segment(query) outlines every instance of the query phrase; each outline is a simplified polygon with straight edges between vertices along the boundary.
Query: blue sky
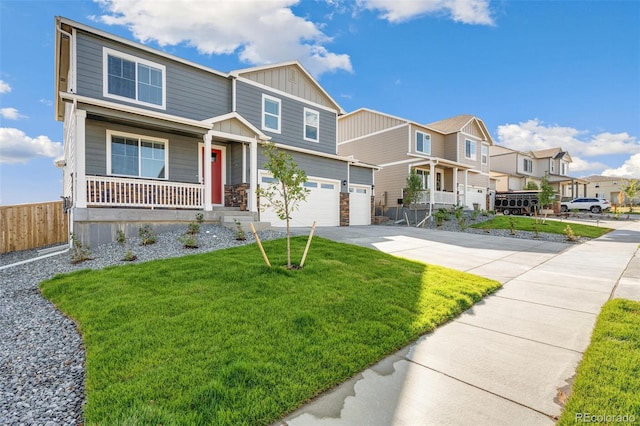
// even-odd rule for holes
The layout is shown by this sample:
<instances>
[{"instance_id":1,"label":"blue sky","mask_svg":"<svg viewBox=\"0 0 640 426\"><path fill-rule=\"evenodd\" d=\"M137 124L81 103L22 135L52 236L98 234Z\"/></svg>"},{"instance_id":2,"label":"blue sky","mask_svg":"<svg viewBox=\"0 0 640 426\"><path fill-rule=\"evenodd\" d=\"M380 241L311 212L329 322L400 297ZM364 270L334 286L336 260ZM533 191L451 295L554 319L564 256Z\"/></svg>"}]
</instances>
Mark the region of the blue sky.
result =
<instances>
[{"instance_id":1,"label":"blue sky","mask_svg":"<svg viewBox=\"0 0 640 426\"><path fill-rule=\"evenodd\" d=\"M53 118L54 16L60 15L224 72L266 63L299 60L346 112L365 107L426 124L460 114L472 114L482 118L498 144L525 151L562 146L572 156L571 175L578 177L596 174L640 178L640 1L350 0L266 0L204 1L172 0L28 1L0 0L0 205L56 200L62 194L61 171L54 166L54 159L61 155L62 125Z\"/></svg>"}]
</instances>

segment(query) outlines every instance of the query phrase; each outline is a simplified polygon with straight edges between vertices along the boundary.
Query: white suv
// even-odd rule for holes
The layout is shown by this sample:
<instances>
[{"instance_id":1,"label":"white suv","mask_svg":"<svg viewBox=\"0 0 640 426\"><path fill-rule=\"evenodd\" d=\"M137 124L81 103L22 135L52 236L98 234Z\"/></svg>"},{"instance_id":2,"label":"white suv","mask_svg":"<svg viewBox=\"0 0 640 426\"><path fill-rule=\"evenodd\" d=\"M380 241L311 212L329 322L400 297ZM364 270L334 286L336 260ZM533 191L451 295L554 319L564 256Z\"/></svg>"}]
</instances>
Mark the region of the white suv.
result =
<instances>
[{"instance_id":1,"label":"white suv","mask_svg":"<svg viewBox=\"0 0 640 426\"><path fill-rule=\"evenodd\" d=\"M599 213L606 210L610 209L611 205L606 199L588 198L577 198L567 202L561 202L561 211L565 212L573 210L588 210L594 213Z\"/></svg>"}]
</instances>

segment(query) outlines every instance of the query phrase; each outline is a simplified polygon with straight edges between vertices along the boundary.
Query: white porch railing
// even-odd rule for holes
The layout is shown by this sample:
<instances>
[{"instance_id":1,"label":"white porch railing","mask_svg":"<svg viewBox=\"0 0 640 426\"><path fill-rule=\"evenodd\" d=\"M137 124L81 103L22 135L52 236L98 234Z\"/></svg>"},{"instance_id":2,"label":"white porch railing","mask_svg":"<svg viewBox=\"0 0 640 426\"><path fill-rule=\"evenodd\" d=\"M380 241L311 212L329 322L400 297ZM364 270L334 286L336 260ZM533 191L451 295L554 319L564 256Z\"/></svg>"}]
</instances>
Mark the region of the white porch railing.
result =
<instances>
[{"instance_id":1,"label":"white porch railing","mask_svg":"<svg viewBox=\"0 0 640 426\"><path fill-rule=\"evenodd\" d=\"M87 192L87 206L136 207L153 208L157 207L202 209L204 205L204 185L139 179L133 179L114 177L86 176Z\"/></svg>"},{"instance_id":2,"label":"white porch railing","mask_svg":"<svg viewBox=\"0 0 640 426\"><path fill-rule=\"evenodd\" d=\"M452 192L434 191L434 204L444 204L453 205L457 204L456 194ZM417 203L420 204L430 204L430 190L425 190L420 192L420 196Z\"/></svg>"}]
</instances>

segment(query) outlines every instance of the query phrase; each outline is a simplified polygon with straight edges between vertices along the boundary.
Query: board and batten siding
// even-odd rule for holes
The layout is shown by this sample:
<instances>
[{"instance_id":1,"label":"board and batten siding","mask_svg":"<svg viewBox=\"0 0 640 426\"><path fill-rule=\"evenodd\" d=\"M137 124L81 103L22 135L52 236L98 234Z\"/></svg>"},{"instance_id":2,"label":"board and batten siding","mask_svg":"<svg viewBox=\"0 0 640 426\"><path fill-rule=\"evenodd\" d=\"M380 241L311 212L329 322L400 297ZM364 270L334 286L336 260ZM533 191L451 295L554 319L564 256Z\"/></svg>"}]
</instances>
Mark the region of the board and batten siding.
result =
<instances>
[{"instance_id":1,"label":"board and batten siding","mask_svg":"<svg viewBox=\"0 0 640 426\"><path fill-rule=\"evenodd\" d=\"M348 179L348 162L342 161L329 158L319 157L303 153L291 151L286 151L293 157L293 161L309 176L342 181ZM258 169L266 169L264 166L266 159L261 148L259 149L257 159ZM348 192L348 186L340 184L340 188L341 192Z\"/></svg>"},{"instance_id":2,"label":"board and batten siding","mask_svg":"<svg viewBox=\"0 0 640 426\"><path fill-rule=\"evenodd\" d=\"M194 183L199 183L198 168L198 143L202 140L139 128L91 120L87 120L86 125L86 174L91 175L106 176L107 130L157 138L168 139L169 150L168 180L177 182Z\"/></svg>"},{"instance_id":3,"label":"board and batten siding","mask_svg":"<svg viewBox=\"0 0 640 426\"><path fill-rule=\"evenodd\" d=\"M264 69L241 73L241 77L306 100L315 104L324 106L328 108L335 109L336 107L330 98L318 88L316 84L303 72L299 70L297 66L292 65L285 67L280 67Z\"/></svg>"},{"instance_id":4,"label":"board and batten siding","mask_svg":"<svg viewBox=\"0 0 640 426\"><path fill-rule=\"evenodd\" d=\"M338 142L342 142L347 141L378 132L394 127L400 126L408 122L397 118L367 110L361 110L345 116L340 117L339 122Z\"/></svg>"},{"instance_id":5,"label":"board and batten siding","mask_svg":"<svg viewBox=\"0 0 640 426\"><path fill-rule=\"evenodd\" d=\"M79 30L76 33L76 72L77 84L76 93L80 95L121 104L196 120L203 120L231 112L231 81L225 77L172 60L163 56L136 49L135 47L98 37ZM157 108L103 96L103 46L108 48L162 65L166 66L166 109Z\"/></svg>"},{"instance_id":6,"label":"board and batten siding","mask_svg":"<svg viewBox=\"0 0 640 426\"><path fill-rule=\"evenodd\" d=\"M257 128L261 129L267 135L271 137L273 142L316 151L329 154L336 154L336 113L319 108L315 105L296 100L238 80L236 87L236 111ZM262 97L263 93L278 99L281 103L281 133L274 133L262 128ZM304 141L304 107L317 111L320 117L319 130L319 142Z\"/></svg>"},{"instance_id":7,"label":"board and batten siding","mask_svg":"<svg viewBox=\"0 0 640 426\"><path fill-rule=\"evenodd\" d=\"M346 156L352 155L359 160L368 163L378 165L407 159L408 137L408 127L404 126L377 133L363 138L339 145L338 147L339 155Z\"/></svg>"}]
</instances>

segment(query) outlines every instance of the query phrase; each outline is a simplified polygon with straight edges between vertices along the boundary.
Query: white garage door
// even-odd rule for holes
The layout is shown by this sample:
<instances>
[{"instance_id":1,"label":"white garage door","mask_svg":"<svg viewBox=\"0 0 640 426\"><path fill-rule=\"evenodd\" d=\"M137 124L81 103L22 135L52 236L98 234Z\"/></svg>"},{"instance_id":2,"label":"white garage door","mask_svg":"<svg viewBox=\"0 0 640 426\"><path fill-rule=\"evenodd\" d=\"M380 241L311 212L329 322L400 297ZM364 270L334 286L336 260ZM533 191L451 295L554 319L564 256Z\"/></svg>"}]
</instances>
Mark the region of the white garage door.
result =
<instances>
[{"instance_id":1,"label":"white garage door","mask_svg":"<svg viewBox=\"0 0 640 426\"><path fill-rule=\"evenodd\" d=\"M305 201L300 203L298 208L291 215L290 226L296 227L307 226L312 226L313 222L316 221L316 226L339 226L339 201L340 181L312 177L308 177L305 186L310 191ZM265 210L260 212L260 220L266 222L270 222L272 226L281 227L286 227L286 222L279 219L275 212L270 207ZM261 170L259 174L259 181L260 185L265 185L274 184L274 180L267 171Z\"/></svg>"},{"instance_id":2,"label":"white garage door","mask_svg":"<svg viewBox=\"0 0 640 426\"><path fill-rule=\"evenodd\" d=\"M349 225L371 225L371 196L370 192L371 190L370 186L351 185L349 188L350 195L349 202Z\"/></svg>"}]
</instances>

